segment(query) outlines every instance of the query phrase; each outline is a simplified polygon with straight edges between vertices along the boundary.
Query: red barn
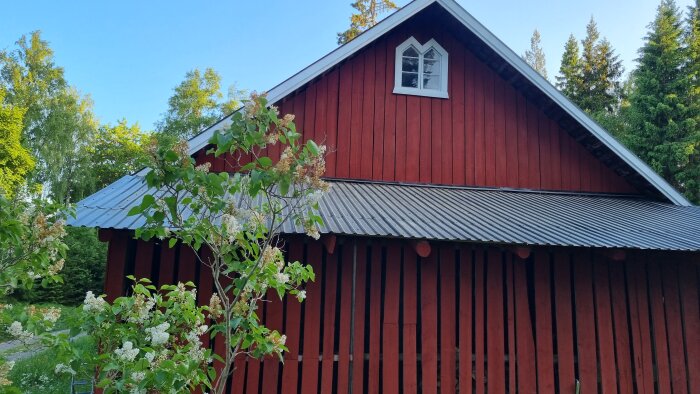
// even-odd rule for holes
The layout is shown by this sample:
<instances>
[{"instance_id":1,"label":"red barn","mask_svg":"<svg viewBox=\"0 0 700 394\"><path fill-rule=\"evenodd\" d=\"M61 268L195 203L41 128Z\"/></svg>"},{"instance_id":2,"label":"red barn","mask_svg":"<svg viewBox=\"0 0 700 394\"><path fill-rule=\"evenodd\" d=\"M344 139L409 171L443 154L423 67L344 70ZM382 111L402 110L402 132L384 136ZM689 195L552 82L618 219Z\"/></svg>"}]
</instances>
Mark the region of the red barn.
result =
<instances>
[{"instance_id":1,"label":"red barn","mask_svg":"<svg viewBox=\"0 0 700 394\"><path fill-rule=\"evenodd\" d=\"M307 287L308 302L268 302L259 313L266 324L287 334L289 350L283 364L273 360L239 362L230 385L232 393L353 392L493 393L518 392L621 392L700 393L700 211L547 82L453 0L416 0L269 91L268 98L284 113L294 113L304 137L324 142L333 150L327 160L327 176L333 187L320 206L325 221L320 242L296 235L300 229L286 227L288 257L312 263L318 279ZM132 239L141 219L125 215L147 193L142 172L127 176L80 202L73 225L98 227L109 246L106 291L111 298L124 292L126 274L150 277L157 283L192 280L199 285L202 300L209 300L211 275L195 263L192 250ZM228 123L225 118L190 141L191 153L199 162L210 161L217 172L230 170L223 162L205 154L210 136Z\"/></svg>"}]
</instances>

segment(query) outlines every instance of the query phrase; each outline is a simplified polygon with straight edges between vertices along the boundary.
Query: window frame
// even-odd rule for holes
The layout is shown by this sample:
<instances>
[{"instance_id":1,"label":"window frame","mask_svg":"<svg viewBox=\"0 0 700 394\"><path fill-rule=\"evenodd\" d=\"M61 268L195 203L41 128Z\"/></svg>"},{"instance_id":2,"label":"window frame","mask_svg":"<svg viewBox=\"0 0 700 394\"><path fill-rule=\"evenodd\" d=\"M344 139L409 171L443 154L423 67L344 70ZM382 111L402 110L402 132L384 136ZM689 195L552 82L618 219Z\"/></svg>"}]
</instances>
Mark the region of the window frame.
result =
<instances>
[{"instance_id":1,"label":"window frame","mask_svg":"<svg viewBox=\"0 0 700 394\"><path fill-rule=\"evenodd\" d=\"M394 94L399 94L421 96L439 98L449 98L448 91L448 52L433 39L431 39L424 44L420 44L414 37L410 37L396 48L395 55L395 85L393 91ZM440 89L431 89L422 87L423 81L423 76L424 54L428 52L431 48L435 49L440 56ZM402 86L402 66L403 52L412 45L419 54L418 61L418 87L406 87Z\"/></svg>"}]
</instances>

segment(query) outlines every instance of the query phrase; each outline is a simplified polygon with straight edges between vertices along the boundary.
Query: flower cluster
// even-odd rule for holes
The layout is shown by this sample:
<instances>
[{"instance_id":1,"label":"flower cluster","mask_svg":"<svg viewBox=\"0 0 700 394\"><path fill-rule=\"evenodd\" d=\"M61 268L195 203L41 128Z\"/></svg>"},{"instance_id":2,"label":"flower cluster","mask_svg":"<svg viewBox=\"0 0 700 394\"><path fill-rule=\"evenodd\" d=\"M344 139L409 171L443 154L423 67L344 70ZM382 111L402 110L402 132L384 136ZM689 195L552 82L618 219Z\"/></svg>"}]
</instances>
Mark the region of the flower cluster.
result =
<instances>
[{"instance_id":1,"label":"flower cluster","mask_svg":"<svg viewBox=\"0 0 700 394\"><path fill-rule=\"evenodd\" d=\"M134 297L133 308L129 311L129 315L127 318L128 321L134 323L142 323L148 319L151 311L156 303L154 299L146 296L142 294L138 294Z\"/></svg>"},{"instance_id":2,"label":"flower cluster","mask_svg":"<svg viewBox=\"0 0 700 394\"><path fill-rule=\"evenodd\" d=\"M223 314L223 310L220 298L217 293L213 293L210 299L208 308L209 310L209 317L214 319L218 318Z\"/></svg>"},{"instance_id":3,"label":"flower cluster","mask_svg":"<svg viewBox=\"0 0 700 394\"><path fill-rule=\"evenodd\" d=\"M7 332L14 338L23 342L26 342L32 339L34 335L31 331L25 330L21 322L17 321L13 321L7 329Z\"/></svg>"},{"instance_id":4,"label":"flower cluster","mask_svg":"<svg viewBox=\"0 0 700 394\"><path fill-rule=\"evenodd\" d=\"M133 343L130 341L125 341L121 348L114 349L114 352L119 359L124 362L133 362L140 351L140 349L133 347Z\"/></svg>"},{"instance_id":5,"label":"flower cluster","mask_svg":"<svg viewBox=\"0 0 700 394\"><path fill-rule=\"evenodd\" d=\"M99 313L103 312L107 304L103 297L95 297L92 291L88 291L84 300L83 310L88 313Z\"/></svg>"},{"instance_id":6,"label":"flower cluster","mask_svg":"<svg viewBox=\"0 0 700 394\"><path fill-rule=\"evenodd\" d=\"M55 366L54 373L56 374L60 374L64 373L72 375L76 375L76 371L69 365L63 364L64 363L60 363Z\"/></svg>"},{"instance_id":7,"label":"flower cluster","mask_svg":"<svg viewBox=\"0 0 700 394\"><path fill-rule=\"evenodd\" d=\"M146 328L145 331L148 334L145 339L150 342L153 347L165 344L169 340L170 334L166 331L170 328L170 324L168 322L164 322L156 326Z\"/></svg>"},{"instance_id":8,"label":"flower cluster","mask_svg":"<svg viewBox=\"0 0 700 394\"><path fill-rule=\"evenodd\" d=\"M49 275L57 275L63 269L65 261L64 259L60 259L48 267L47 271Z\"/></svg>"},{"instance_id":9,"label":"flower cluster","mask_svg":"<svg viewBox=\"0 0 700 394\"><path fill-rule=\"evenodd\" d=\"M0 360L0 387L4 386L8 386L12 384L12 382L9 378L9 375L15 364L15 361L10 361L4 362Z\"/></svg>"},{"instance_id":10,"label":"flower cluster","mask_svg":"<svg viewBox=\"0 0 700 394\"><path fill-rule=\"evenodd\" d=\"M57 322L61 315L61 311L59 308L51 307L42 308L34 305L29 305L26 310L28 316L32 318L43 320L50 329L53 325Z\"/></svg>"}]
</instances>

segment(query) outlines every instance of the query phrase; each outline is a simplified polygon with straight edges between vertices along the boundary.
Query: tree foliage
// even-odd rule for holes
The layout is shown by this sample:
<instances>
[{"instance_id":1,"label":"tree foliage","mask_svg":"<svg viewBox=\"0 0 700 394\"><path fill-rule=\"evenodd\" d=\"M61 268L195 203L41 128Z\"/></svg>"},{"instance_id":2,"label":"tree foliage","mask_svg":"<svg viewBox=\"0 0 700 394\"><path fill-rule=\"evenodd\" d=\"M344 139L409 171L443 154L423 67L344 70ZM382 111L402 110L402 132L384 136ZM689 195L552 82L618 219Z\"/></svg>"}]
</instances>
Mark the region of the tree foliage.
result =
<instances>
[{"instance_id":1,"label":"tree foliage","mask_svg":"<svg viewBox=\"0 0 700 394\"><path fill-rule=\"evenodd\" d=\"M352 14L350 18L350 26L347 30L337 34L337 41L339 45L347 43L363 32L377 24L379 20L380 15L398 8L396 4L390 0L357 0L350 5L358 12Z\"/></svg>"},{"instance_id":2,"label":"tree foliage","mask_svg":"<svg viewBox=\"0 0 700 394\"><path fill-rule=\"evenodd\" d=\"M11 105L6 105L3 103L5 95L4 89L0 86L0 194L4 194L10 198L23 183L28 172L32 170L34 166L34 161L27 149L21 145L22 128L24 112L24 109Z\"/></svg>"},{"instance_id":3,"label":"tree foliage","mask_svg":"<svg viewBox=\"0 0 700 394\"><path fill-rule=\"evenodd\" d=\"M541 46L541 36L538 30L536 28L532 35L530 42L530 49L526 51L523 57L528 64L546 79L548 79L546 67L546 60L544 52Z\"/></svg>"},{"instance_id":4,"label":"tree foliage","mask_svg":"<svg viewBox=\"0 0 700 394\"><path fill-rule=\"evenodd\" d=\"M90 171L93 179L95 191L101 189L126 174L132 173L144 167L146 157L145 147L152 137L149 133L143 132L138 124L129 125L126 119L122 119L115 125L101 125L94 135L88 149L92 164Z\"/></svg>"},{"instance_id":5,"label":"tree foliage","mask_svg":"<svg viewBox=\"0 0 700 394\"><path fill-rule=\"evenodd\" d=\"M684 31L681 14L673 0L663 0L658 8L655 20L650 24L644 45L640 50L639 65L633 74L634 80L634 89L631 95L629 116L630 128L625 137L625 142L667 180L680 190L684 191L691 200L699 201L700 165L697 158L700 153L700 125L693 108L697 106L692 97L695 88L692 72L687 68L693 63L689 56L690 48L684 45Z\"/></svg>"},{"instance_id":6,"label":"tree foliage","mask_svg":"<svg viewBox=\"0 0 700 394\"><path fill-rule=\"evenodd\" d=\"M608 40L600 37L596 22L592 17L587 26L587 35L582 41L582 52L580 64L580 88L572 98L582 108L591 114L595 114L603 111L612 112L617 111L620 101L623 69L622 64Z\"/></svg>"},{"instance_id":7,"label":"tree foliage","mask_svg":"<svg viewBox=\"0 0 700 394\"><path fill-rule=\"evenodd\" d=\"M211 68L206 68L203 73L198 69L187 72L183 81L174 88L174 93L168 101L168 109L157 126L157 132L170 137L174 140L191 138L224 116L232 112L240 106L240 98L242 93L233 86L229 88L226 100L221 92L221 76Z\"/></svg>"},{"instance_id":8,"label":"tree foliage","mask_svg":"<svg viewBox=\"0 0 700 394\"><path fill-rule=\"evenodd\" d=\"M62 201L79 199L86 195L89 183L85 169L89 159L85 154L85 146L97 124L92 113L92 101L82 96L66 82L62 68L55 65L52 51L47 42L41 38L40 32L36 31L29 36L22 36L17 42L17 48L0 52L0 83L6 91L5 103L25 109L22 130L22 144L28 148L36 161L35 169L29 175L28 180L29 184L45 184L47 194L57 200Z\"/></svg>"},{"instance_id":9,"label":"tree foliage","mask_svg":"<svg viewBox=\"0 0 700 394\"><path fill-rule=\"evenodd\" d=\"M32 303L56 303L64 305L76 305L81 303L88 291L98 294L103 293L105 269L105 264L107 257L107 244L98 240L97 229L80 227L67 227L63 241L67 247L64 266L61 272L63 277L70 279L59 283L49 283L44 286L35 286L31 289L19 289L13 294L12 298L20 301Z\"/></svg>"},{"instance_id":10,"label":"tree foliage","mask_svg":"<svg viewBox=\"0 0 700 394\"><path fill-rule=\"evenodd\" d=\"M578 42L574 36L570 35L566 43L560 66L559 73L556 77L556 87L568 97L572 99L577 98L582 88L582 68Z\"/></svg>"}]
</instances>

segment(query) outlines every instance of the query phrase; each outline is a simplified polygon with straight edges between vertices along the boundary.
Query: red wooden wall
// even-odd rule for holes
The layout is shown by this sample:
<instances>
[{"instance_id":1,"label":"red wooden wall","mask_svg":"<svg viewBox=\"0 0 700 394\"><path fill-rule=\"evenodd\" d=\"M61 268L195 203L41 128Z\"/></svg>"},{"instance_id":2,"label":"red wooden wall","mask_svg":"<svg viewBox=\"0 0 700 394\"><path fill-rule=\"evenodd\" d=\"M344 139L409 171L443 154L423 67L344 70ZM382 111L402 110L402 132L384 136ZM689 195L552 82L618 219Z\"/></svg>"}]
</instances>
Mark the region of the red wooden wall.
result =
<instances>
[{"instance_id":1,"label":"red wooden wall","mask_svg":"<svg viewBox=\"0 0 700 394\"><path fill-rule=\"evenodd\" d=\"M274 359L240 361L231 381L230 393L299 393L330 392L439 393L574 392L579 381L582 393L608 392L637 393L700 393L700 304L698 300L700 261L699 254L627 252L625 261L613 261L589 249L538 248L524 261L503 247L434 242L430 256L420 259L409 242L395 240L340 238L333 254L327 253L321 243L294 238L287 245L288 257L312 263L318 279L307 287L307 301L300 305L294 298L266 303L260 311L261 319L270 327L282 330L287 336L289 349L283 365ZM107 292L111 298L125 290L121 279L127 274L151 275L157 283L191 280L198 284L201 301L206 303L211 293L211 278L206 269L196 265L191 251L132 240L128 232L115 232L109 245Z\"/></svg>"},{"instance_id":2,"label":"red wooden wall","mask_svg":"<svg viewBox=\"0 0 700 394\"><path fill-rule=\"evenodd\" d=\"M306 138L325 143L331 150L327 163L327 177L459 185L575 191L636 193L635 189L594 157L516 89L480 60L463 44L441 26L408 22L377 41L325 75L278 103L282 113L295 113L298 127ZM449 99L432 98L393 94L395 47L412 35L422 43L434 37L449 53ZM222 160L214 163L215 170L228 170ZM273 147L268 152L273 158L279 155L279 147Z\"/></svg>"}]
</instances>

